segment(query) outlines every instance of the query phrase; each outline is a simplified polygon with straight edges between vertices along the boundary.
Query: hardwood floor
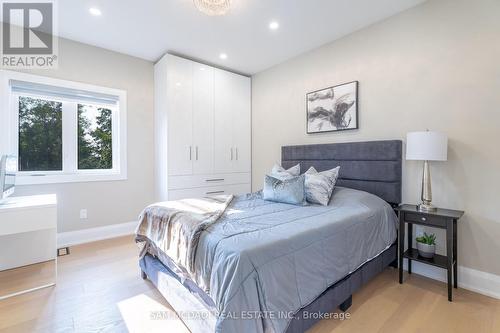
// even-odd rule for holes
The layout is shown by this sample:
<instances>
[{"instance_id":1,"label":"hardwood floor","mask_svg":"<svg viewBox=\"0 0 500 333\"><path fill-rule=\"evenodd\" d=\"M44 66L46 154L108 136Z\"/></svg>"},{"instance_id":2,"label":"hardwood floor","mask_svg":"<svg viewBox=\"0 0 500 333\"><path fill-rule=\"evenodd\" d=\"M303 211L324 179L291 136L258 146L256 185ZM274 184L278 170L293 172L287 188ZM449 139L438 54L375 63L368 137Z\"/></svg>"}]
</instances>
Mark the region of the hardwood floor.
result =
<instances>
[{"instance_id":1,"label":"hardwood floor","mask_svg":"<svg viewBox=\"0 0 500 333\"><path fill-rule=\"evenodd\" d=\"M152 320L150 313L161 310L175 318L174 312L151 283L140 278L137 260L137 249L130 236L72 247L70 256L59 257L57 287L46 289L0 301L0 333L36 332L189 332L179 319ZM351 319L339 320L323 320L311 329L309 333L366 332L500 332L500 301L461 289L454 293L454 303L448 303L445 284L415 275L406 278L405 284L399 285L397 281L397 270L389 268L353 296L353 306L348 310Z\"/></svg>"},{"instance_id":2,"label":"hardwood floor","mask_svg":"<svg viewBox=\"0 0 500 333\"><path fill-rule=\"evenodd\" d=\"M56 265L55 260L49 261L8 270L0 271L0 301L3 297L26 290L39 287L45 285L53 284L56 279Z\"/></svg>"}]
</instances>

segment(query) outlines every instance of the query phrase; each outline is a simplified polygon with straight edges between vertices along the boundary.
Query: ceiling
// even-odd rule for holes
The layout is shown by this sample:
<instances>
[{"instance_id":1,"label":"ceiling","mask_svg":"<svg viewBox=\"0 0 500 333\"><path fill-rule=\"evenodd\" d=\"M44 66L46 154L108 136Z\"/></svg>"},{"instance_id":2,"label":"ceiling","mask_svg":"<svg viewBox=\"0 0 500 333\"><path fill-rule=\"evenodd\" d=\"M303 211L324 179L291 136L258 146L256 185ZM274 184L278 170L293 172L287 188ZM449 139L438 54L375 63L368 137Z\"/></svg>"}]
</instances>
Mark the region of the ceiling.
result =
<instances>
[{"instance_id":1,"label":"ceiling","mask_svg":"<svg viewBox=\"0 0 500 333\"><path fill-rule=\"evenodd\" d=\"M198 11L191 0L67 0L58 2L59 10L59 36L131 55L156 62L167 51L246 74L254 74L302 53L334 40L421 3L426 0L233 0L233 5L228 15L216 17L207 16ZM88 12L92 6L101 10L102 16L93 16ZM269 28L269 23L274 20L281 26L273 32ZM224 60L219 58L220 53L226 53L228 57Z\"/></svg>"}]
</instances>

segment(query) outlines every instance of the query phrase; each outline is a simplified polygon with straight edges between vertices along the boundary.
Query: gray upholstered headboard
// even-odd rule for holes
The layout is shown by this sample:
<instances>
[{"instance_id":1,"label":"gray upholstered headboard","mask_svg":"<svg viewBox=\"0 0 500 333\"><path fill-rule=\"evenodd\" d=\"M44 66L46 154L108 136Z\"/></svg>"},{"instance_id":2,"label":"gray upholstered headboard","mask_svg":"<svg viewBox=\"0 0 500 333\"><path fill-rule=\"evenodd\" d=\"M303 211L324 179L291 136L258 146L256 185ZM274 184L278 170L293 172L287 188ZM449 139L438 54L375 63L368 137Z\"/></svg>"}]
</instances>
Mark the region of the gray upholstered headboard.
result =
<instances>
[{"instance_id":1,"label":"gray upholstered headboard","mask_svg":"<svg viewBox=\"0 0 500 333\"><path fill-rule=\"evenodd\" d=\"M341 167L337 185L366 191L380 197L391 204L401 204L402 162L402 140L391 140L389 141L379 141L344 143L289 146L282 147L282 164L286 169L300 162L302 172L306 171L311 165L319 171L323 171L337 166Z\"/></svg>"}]
</instances>

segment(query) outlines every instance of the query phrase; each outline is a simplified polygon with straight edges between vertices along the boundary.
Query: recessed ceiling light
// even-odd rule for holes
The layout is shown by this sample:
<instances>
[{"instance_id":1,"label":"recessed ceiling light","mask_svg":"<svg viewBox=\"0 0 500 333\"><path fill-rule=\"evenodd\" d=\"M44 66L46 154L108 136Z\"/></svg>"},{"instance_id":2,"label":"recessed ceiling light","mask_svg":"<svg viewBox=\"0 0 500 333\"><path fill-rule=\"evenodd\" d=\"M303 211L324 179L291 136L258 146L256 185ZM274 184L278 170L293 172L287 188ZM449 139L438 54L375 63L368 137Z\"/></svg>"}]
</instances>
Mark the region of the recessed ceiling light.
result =
<instances>
[{"instance_id":1,"label":"recessed ceiling light","mask_svg":"<svg viewBox=\"0 0 500 333\"><path fill-rule=\"evenodd\" d=\"M97 9L99 8L91 7L89 10L90 14L94 15L95 16L101 16L102 14L101 10Z\"/></svg>"},{"instance_id":2,"label":"recessed ceiling light","mask_svg":"<svg viewBox=\"0 0 500 333\"><path fill-rule=\"evenodd\" d=\"M227 59L227 57L228 57L226 53L222 53L219 55L220 59Z\"/></svg>"},{"instance_id":3,"label":"recessed ceiling light","mask_svg":"<svg viewBox=\"0 0 500 333\"><path fill-rule=\"evenodd\" d=\"M279 23L275 21L271 21L273 22L270 22L269 27L271 30L277 30L279 27Z\"/></svg>"}]
</instances>

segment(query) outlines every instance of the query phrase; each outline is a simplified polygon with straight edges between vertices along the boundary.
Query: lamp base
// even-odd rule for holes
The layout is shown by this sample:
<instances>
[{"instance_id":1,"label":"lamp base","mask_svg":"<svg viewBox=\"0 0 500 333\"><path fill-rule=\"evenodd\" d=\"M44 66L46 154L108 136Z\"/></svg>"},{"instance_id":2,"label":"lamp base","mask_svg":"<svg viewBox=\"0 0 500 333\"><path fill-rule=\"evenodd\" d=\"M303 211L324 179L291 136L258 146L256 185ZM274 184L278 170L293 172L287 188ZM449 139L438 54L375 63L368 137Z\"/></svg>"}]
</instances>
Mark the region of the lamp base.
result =
<instances>
[{"instance_id":1,"label":"lamp base","mask_svg":"<svg viewBox=\"0 0 500 333\"><path fill-rule=\"evenodd\" d=\"M436 207L429 203L427 203L421 202L417 207L419 211L426 212L433 212L437 211L437 207Z\"/></svg>"},{"instance_id":2,"label":"lamp base","mask_svg":"<svg viewBox=\"0 0 500 333\"><path fill-rule=\"evenodd\" d=\"M422 187L421 198L422 202L417 206L419 211L424 212L434 212L438 209L431 204L432 200L431 179L430 170L428 161L426 160L424 163L423 168L422 183Z\"/></svg>"}]
</instances>

